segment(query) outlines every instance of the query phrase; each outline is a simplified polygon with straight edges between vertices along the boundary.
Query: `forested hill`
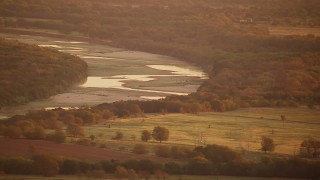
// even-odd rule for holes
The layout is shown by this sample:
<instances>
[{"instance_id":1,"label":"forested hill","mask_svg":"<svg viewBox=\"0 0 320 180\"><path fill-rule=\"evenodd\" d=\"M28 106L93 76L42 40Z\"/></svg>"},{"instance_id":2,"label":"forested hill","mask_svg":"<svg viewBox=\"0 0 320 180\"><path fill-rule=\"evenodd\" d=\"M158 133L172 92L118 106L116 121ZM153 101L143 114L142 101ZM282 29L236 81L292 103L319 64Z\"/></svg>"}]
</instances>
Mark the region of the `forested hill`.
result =
<instances>
[{"instance_id":1,"label":"forested hill","mask_svg":"<svg viewBox=\"0 0 320 180\"><path fill-rule=\"evenodd\" d=\"M21 43L17 41L7 40L0 37L0 107L8 105L16 105L25 103L36 99L49 97L49 96L60 92L71 86L84 81L87 75L87 64L78 57L73 56L50 49Z\"/></svg>"},{"instance_id":2,"label":"forested hill","mask_svg":"<svg viewBox=\"0 0 320 180\"><path fill-rule=\"evenodd\" d=\"M187 97L171 97L169 101L197 104L199 110L226 110L239 107L260 106L284 106L307 105L312 106L320 104L320 38L312 34L306 35L277 36L271 33L270 28L300 28L302 32L309 28L320 27L320 4L318 0L272 0L268 1L256 0L142 0L135 1L129 0L71 0L67 1L61 0L51 1L35 0L8 1L0 1L0 26L7 28L20 28L33 30L46 29L56 33L75 34L98 39L110 40L112 45L130 49L162 54L179 58L201 66L209 73L210 79L202 85L198 92Z\"/></svg>"}]
</instances>

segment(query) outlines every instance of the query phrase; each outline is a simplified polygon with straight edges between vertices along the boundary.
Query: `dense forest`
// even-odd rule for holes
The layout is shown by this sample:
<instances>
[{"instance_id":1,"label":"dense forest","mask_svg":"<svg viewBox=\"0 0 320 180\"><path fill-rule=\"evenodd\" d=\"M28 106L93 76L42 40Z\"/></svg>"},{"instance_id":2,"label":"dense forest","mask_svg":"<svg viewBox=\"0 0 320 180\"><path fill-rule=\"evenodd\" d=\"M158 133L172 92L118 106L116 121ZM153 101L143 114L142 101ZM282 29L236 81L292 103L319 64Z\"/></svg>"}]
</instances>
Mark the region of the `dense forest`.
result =
<instances>
[{"instance_id":1,"label":"dense forest","mask_svg":"<svg viewBox=\"0 0 320 180\"><path fill-rule=\"evenodd\" d=\"M269 33L268 27L273 26L304 27L320 27L319 1L313 0L308 1L296 0L273 0L269 1L253 0L234 1L210 0L187 1L179 0L170 1L146 0L131 1L125 0L116 1L82 0L59 1L51 2L40 0L27 0L13 1L7 0L0 2L1 11L0 26L7 28L18 28L49 29L62 34L89 36L94 39L100 39L109 40L113 46L168 55L199 65L210 75L210 79L199 88L198 92L187 97L172 97L176 101L186 100L201 105L210 104L212 109L228 110L239 107L262 106L297 106L302 104L311 107L320 104L320 84L319 80L320 70L320 38L311 34L306 36L274 36ZM209 109L202 106L201 109Z\"/></svg>"},{"instance_id":2,"label":"dense forest","mask_svg":"<svg viewBox=\"0 0 320 180\"><path fill-rule=\"evenodd\" d=\"M83 82L85 80L87 72L87 64L79 58L50 49L21 43L15 41L7 40L0 38L0 107L8 105L16 105L28 102L37 99L50 97L48 96L61 92L72 85Z\"/></svg>"}]
</instances>

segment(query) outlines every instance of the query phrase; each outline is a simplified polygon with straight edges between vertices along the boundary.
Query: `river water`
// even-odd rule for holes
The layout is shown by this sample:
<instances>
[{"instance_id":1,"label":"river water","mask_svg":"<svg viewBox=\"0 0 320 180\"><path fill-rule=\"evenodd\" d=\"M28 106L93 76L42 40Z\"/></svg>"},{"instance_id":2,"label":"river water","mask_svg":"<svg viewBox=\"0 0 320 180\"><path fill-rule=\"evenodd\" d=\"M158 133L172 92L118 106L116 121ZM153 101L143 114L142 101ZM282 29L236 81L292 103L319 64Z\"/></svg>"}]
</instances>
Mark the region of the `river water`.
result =
<instances>
[{"instance_id":1,"label":"river water","mask_svg":"<svg viewBox=\"0 0 320 180\"><path fill-rule=\"evenodd\" d=\"M46 99L34 101L22 106L1 109L0 116L4 116L14 114L20 114L32 109L63 107L68 107L91 106L106 102L112 102L122 100L139 100L158 99L163 98L169 95L186 95L196 91L199 86L208 76L200 69L185 62L166 56L159 55L116 48L104 45L90 43L84 42L68 41L53 38L21 35L0 34L7 39L16 39L25 43L35 44L41 47L53 48L59 51L75 55L84 60L88 65L88 74L87 81L83 84L73 87L61 94L58 94Z\"/></svg>"}]
</instances>

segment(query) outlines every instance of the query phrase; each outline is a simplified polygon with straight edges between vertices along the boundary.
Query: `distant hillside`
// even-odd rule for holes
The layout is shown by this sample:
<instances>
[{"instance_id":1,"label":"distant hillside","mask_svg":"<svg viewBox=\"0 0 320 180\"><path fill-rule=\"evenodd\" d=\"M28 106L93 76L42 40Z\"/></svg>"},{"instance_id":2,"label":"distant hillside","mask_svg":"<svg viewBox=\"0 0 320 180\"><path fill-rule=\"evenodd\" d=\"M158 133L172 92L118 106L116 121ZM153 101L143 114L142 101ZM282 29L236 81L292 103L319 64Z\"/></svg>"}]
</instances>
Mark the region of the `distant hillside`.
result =
<instances>
[{"instance_id":1,"label":"distant hillside","mask_svg":"<svg viewBox=\"0 0 320 180\"><path fill-rule=\"evenodd\" d=\"M37 99L49 97L49 96L60 92L71 86L84 81L87 75L87 67L86 63L77 57L46 48L20 43L16 41L7 40L0 38L0 107L8 105L16 105L25 103Z\"/></svg>"},{"instance_id":2,"label":"distant hillside","mask_svg":"<svg viewBox=\"0 0 320 180\"><path fill-rule=\"evenodd\" d=\"M320 5L318 0L303 1L299 0L272 0L268 1L258 0L162 0L142 0L138 1L126 0L71 0L67 1L57 0L53 2L40 0L23 0L19 1L0 1L0 26L7 28L20 28L34 30L41 30L45 29L55 33L75 35L81 35L95 39L100 39L111 41L113 46L171 56L196 64L201 67L210 75L210 79L199 88L198 92L187 97L173 97L167 98L172 102L196 104L198 111L217 110L221 111L234 109L238 107L261 106L279 106L320 105L320 38L312 34L304 36L275 36L268 31L273 27L297 27L310 28L319 27Z\"/></svg>"}]
</instances>

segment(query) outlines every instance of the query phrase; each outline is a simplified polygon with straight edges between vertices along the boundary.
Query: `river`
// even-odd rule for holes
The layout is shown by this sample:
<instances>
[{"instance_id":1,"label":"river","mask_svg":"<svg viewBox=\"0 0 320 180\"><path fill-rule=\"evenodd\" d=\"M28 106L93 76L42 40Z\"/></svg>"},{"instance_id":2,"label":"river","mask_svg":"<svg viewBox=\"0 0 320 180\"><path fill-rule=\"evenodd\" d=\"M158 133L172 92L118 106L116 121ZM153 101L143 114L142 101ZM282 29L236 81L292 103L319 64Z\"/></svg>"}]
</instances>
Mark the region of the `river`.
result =
<instances>
[{"instance_id":1,"label":"river","mask_svg":"<svg viewBox=\"0 0 320 180\"><path fill-rule=\"evenodd\" d=\"M1 36L10 39L15 39L25 43L35 44L41 47L51 48L80 57L88 64L88 74L87 81L83 84L73 87L61 94L54 95L47 99L37 100L21 106L2 109L0 113L0 117L9 116L15 114L22 114L29 110L45 108L50 109L50 108L61 107L65 108L96 105L106 102L112 102L122 100L141 100L158 99L163 98L169 95L186 95L196 91L199 86L208 76L200 69L187 63L171 57L166 56L116 48L105 45L91 43L85 42L69 41L51 38L25 35L1 34Z\"/></svg>"}]
</instances>

